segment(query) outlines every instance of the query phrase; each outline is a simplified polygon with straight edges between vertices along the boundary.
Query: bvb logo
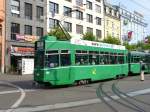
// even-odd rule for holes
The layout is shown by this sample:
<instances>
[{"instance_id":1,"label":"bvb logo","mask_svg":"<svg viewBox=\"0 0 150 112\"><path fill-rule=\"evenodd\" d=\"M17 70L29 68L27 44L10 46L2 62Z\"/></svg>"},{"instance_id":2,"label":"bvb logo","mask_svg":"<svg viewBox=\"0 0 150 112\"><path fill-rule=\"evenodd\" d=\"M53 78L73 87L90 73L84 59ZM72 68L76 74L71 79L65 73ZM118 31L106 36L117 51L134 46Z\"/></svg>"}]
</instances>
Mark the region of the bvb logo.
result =
<instances>
[{"instance_id":1,"label":"bvb logo","mask_svg":"<svg viewBox=\"0 0 150 112\"><path fill-rule=\"evenodd\" d=\"M96 75L96 71L95 67L92 71L92 74L95 75Z\"/></svg>"}]
</instances>

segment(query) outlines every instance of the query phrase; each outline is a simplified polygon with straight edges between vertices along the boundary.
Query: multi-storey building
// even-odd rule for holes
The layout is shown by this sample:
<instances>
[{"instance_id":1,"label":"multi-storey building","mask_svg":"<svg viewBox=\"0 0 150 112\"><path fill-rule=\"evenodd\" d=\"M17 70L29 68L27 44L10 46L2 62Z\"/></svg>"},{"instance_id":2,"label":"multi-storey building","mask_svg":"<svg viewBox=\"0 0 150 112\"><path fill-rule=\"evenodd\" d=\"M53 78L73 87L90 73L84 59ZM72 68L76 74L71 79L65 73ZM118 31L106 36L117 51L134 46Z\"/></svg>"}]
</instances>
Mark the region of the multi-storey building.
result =
<instances>
[{"instance_id":1,"label":"multi-storey building","mask_svg":"<svg viewBox=\"0 0 150 112\"><path fill-rule=\"evenodd\" d=\"M0 64L1 72L4 73L4 62L5 48L5 0L1 0L0 7Z\"/></svg>"},{"instance_id":2,"label":"multi-storey building","mask_svg":"<svg viewBox=\"0 0 150 112\"><path fill-rule=\"evenodd\" d=\"M122 8L120 8L121 22L121 36L122 42L125 41L127 41L131 43L137 43L139 41L143 40L145 37L145 29L147 26L147 24L144 19L143 15L135 11L134 12L134 13Z\"/></svg>"},{"instance_id":3,"label":"multi-storey building","mask_svg":"<svg viewBox=\"0 0 150 112\"><path fill-rule=\"evenodd\" d=\"M106 2L104 4L104 12L105 16L104 21L105 21L104 30L104 34L106 39L108 36L110 36L120 39L120 32L121 28L120 23L120 18L119 11L118 7L112 5Z\"/></svg>"},{"instance_id":4,"label":"multi-storey building","mask_svg":"<svg viewBox=\"0 0 150 112\"><path fill-rule=\"evenodd\" d=\"M61 0L61 2L58 0L47 0L48 7L47 10L47 30L48 32L55 27L58 23L59 20L64 27L70 34L73 37L78 38L82 38L82 35L87 32L92 32L96 37L99 40L103 39L104 35L104 30L103 32L104 25L104 21L102 21L104 17L103 10L103 0Z\"/></svg>"},{"instance_id":5,"label":"multi-storey building","mask_svg":"<svg viewBox=\"0 0 150 112\"><path fill-rule=\"evenodd\" d=\"M33 58L34 48L34 41L45 34L46 32L46 19L44 15L46 15L47 7L45 0L5 0L6 2L6 13L5 11L6 17L6 39L5 64L6 72L10 70L10 69L17 70L20 68L21 59L24 58Z\"/></svg>"}]
</instances>

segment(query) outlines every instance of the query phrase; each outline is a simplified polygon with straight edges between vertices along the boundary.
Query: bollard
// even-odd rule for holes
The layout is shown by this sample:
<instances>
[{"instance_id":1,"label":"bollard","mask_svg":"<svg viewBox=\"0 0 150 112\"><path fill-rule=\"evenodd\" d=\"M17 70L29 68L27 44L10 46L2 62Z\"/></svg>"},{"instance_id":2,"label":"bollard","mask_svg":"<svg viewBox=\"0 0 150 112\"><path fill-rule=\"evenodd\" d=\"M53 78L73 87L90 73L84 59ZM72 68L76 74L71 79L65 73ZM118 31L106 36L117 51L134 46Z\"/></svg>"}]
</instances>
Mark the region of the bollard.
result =
<instances>
[{"instance_id":1,"label":"bollard","mask_svg":"<svg viewBox=\"0 0 150 112\"><path fill-rule=\"evenodd\" d=\"M140 77L141 75L141 81L144 81L145 80L144 75L144 71L141 71Z\"/></svg>"}]
</instances>

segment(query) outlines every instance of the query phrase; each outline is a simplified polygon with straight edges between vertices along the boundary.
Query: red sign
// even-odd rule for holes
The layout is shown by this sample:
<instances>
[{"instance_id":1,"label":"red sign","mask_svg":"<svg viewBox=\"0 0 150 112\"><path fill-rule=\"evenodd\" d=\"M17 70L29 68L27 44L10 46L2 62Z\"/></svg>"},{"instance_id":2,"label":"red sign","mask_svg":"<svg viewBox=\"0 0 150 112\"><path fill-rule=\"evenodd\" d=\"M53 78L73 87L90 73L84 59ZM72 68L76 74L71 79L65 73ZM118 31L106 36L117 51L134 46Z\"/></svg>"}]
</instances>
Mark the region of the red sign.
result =
<instances>
[{"instance_id":1,"label":"red sign","mask_svg":"<svg viewBox=\"0 0 150 112\"><path fill-rule=\"evenodd\" d=\"M128 32L128 39L131 40L132 36L132 31Z\"/></svg>"},{"instance_id":2,"label":"red sign","mask_svg":"<svg viewBox=\"0 0 150 112\"><path fill-rule=\"evenodd\" d=\"M34 53L34 48L24 47L11 47L11 52L14 53Z\"/></svg>"}]
</instances>

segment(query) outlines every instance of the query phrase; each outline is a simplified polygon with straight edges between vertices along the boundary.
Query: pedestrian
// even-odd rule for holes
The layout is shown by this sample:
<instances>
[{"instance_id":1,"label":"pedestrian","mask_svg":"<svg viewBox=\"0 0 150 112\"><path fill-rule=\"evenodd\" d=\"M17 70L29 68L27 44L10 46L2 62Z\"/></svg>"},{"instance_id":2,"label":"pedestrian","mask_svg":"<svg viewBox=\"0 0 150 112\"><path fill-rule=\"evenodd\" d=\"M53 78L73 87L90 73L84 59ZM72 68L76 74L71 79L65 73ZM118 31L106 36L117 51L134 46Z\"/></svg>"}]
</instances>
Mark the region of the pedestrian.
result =
<instances>
[{"instance_id":1,"label":"pedestrian","mask_svg":"<svg viewBox=\"0 0 150 112\"><path fill-rule=\"evenodd\" d=\"M145 80L144 75L145 66L143 62L144 61L140 61L140 73L141 81L144 81Z\"/></svg>"}]
</instances>

